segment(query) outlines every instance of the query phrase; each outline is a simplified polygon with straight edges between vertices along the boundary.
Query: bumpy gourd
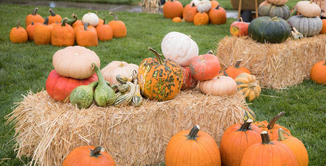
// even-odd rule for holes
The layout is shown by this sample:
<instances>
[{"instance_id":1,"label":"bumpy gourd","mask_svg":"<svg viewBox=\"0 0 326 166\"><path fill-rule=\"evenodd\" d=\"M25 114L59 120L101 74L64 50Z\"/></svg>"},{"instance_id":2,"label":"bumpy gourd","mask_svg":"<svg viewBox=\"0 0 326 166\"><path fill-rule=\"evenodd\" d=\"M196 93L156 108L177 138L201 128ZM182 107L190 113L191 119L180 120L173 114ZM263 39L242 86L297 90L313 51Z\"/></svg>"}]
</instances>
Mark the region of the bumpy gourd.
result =
<instances>
[{"instance_id":1,"label":"bumpy gourd","mask_svg":"<svg viewBox=\"0 0 326 166\"><path fill-rule=\"evenodd\" d=\"M136 88L135 90L135 85L133 83L129 82L125 83L129 86L130 86L130 91L127 93L118 97L114 103L114 106L119 107L124 105L128 105L131 101L133 96L134 96L135 92Z\"/></svg>"},{"instance_id":2,"label":"bumpy gourd","mask_svg":"<svg viewBox=\"0 0 326 166\"><path fill-rule=\"evenodd\" d=\"M96 104L103 107L108 105L112 105L115 101L116 100L116 96L114 91L111 87L107 85L105 80L100 70L95 63L93 63L94 69L98 77L98 85L95 90L94 95L94 97Z\"/></svg>"},{"instance_id":3,"label":"bumpy gourd","mask_svg":"<svg viewBox=\"0 0 326 166\"><path fill-rule=\"evenodd\" d=\"M77 103L78 108L88 108L93 102L94 87L98 84L98 80L87 85L82 85L77 87L71 92L70 97L70 103L74 105L76 105Z\"/></svg>"},{"instance_id":4,"label":"bumpy gourd","mask_svg":"<svg viewBox=\"0 0 326 166\"><path fill-rule=\"evenodd\" d=\"M140 93L140 87L138 83L138 82L137 78L134 83L136 90L134 96L132 98L132 105L136 106L137 107L141 105L143 101L143 98Z\"/></svg>"}]
</instances>

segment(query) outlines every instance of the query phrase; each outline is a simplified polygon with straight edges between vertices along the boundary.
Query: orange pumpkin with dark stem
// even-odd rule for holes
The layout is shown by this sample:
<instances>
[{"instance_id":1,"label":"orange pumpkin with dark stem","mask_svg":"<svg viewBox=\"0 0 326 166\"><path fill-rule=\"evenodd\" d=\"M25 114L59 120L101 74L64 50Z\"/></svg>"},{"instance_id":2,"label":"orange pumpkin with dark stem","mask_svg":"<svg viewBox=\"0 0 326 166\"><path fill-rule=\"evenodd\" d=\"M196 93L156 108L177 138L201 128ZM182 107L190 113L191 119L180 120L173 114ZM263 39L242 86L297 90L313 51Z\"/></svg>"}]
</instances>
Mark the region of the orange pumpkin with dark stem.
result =
<instances>
[{"instance_id":1,"label":"orange pumpkin with dark stem","mask_svg":"<svg viewBox=\"0 0 326 166\"><path fill-rule=\"evenodd\" d=\"M33 41L34 39L34 32L37 25L41 25L41 23L37 22L35 23L33 22L27 26L26 31L27 31L29 40Z\"/></svg>"},{"instance_id":2,"label":"orange pumpkin with dark stem","mask_svg":"<svg viewBox=\"0 0 326 166\"><path fill-rule=\"evenodd\" d=\"M75 33L75 35L76 37L79 31L84 30L84 28L85 28L83 23L81 24L80 24L73 26L74 31ZM89 26L88 24L87 29L95 29L95 27L90 25Z\"/></svg>"},{"instance_id":3,"label":"orange pumpkin with dark stem","mask_svg":"<svg viewBox=\"0 0 326 166\"><path fill-rule=\"evenodd\" d=\"M98 146L97 147L91 146L81 146L83 147L79 147L70 152L63 162L62 166L115 166L115 163L113 159L102 147Z\"/></svg>"},{"instance_id":4,"label":"orange pumpkin with dark stem","mask_svg":"<svg viewBox=\"0 0 326 166\"><path fill-rule=\"evenodd\" d=\"M226 13L225 9L221 7L220 6L219 4L217 7L210 10L209 13L209 17L210 23L219 25L221 24L225 24L227 20Z\"/></svg>"},{"instance_id":5,"label":"orange pumpkin with dark stem","mask_svg":"<svg viewBox=\"0 0 326 166\"><path fill-rule=\"evenodd\" d=\"M187 65L186 67L182 67L183 71L183 83L181 89L182 90L192 89L196 87L198 83L198 82L191 74L190 68Z\"/></svg>"},{"instance_id":6,"label":"orange pumpkin with dark stem","mask_svg":"<svg viewBox=\"0 0 326 166\"><path fill-rule=\"evenodd\" d=\"M193 22L194 20L194 18L198 11L197 12L197 7L193 4L190 4L186 5L183 11L183 19L187 22Z\"/></svg>"},{"instance_id":7,"label":"orange pumpkin with dark stem","mask_svg":"<svg viewBox=\"0 0 326 166\"><path fill-rule=\"evenodd\" d=\"M220 166L221 162L220 153L217 145L214 139L208 134L199 130L199 126L197 125L190 130L185 130L181 131L176 134L169 140L165 153L165 166L173 166L177 165L184 166Z\"/></svg>"},{"instance_id":8,"label":"orange pumpkin with dark stem","mask_svg":"<svg viewBox=\"0 0 326 166\"><path fill-rule=\"evenodd\" d=\"M51 36L51 44L57 46L73 46L75 42L75 34L73 29L70 25L66 23L67 19L68 18L64 18L63 23L62 21L61 25L53 27L52 33Z\"/></svg>"},{"instance_id":9,"label":"orange pumpkin with dark stem","mask_svg":"<svg viewBox=\"0 0 326 166\"><path fill-rule=\"evenodd\" d=\"M102 41L108 41L112 39L113 37L113 31L111 27L107 24L105 24L105 18L103 18L103 22L102 23L98 22L100 23L96 26L97 36L98 34L98 39Z\"/></svg>"},{"instance_id":10,"label":"orange pumpkin with dark stem","mask_svg":"<svg viewBox=\"0 0 326 166\"><path fill-rule=\"evenodd\" d=\"M109 14L114 16L114 20L112 20L107 24L111 27L113 31L113 37L125 37L127 34L127 30L126 26L123 21L118 20L118 18L115 13L109 12Z\"/></svg>"},{"instance_id":11,"label":"orange pumpkin with dark stem","mask_svg":"<svg viewBox=\"0 0 326 166\"><path fill-rule=\"evenodd\" d=\"M211 54L203 54L205 55L200 55L192 59L189 66L190 68L191 73L194 78L199 81L203 81L211 79L215 77L219 74L221 67L220 68L220 63L218 59L215 55Z\"/></svg>"},{"instance_id":12,"label":"orange pumpkin with dark stem","mask_svg":"<svg viewBox=\"0 0 326 166\"><path fill-rule=\"evenodd\" d=\"M24 28L20 26L20 21L18 21L17 24L17 26L11 29L10 34L10 38L11 42L16 43L23 43L28 41L28 36L27 32Z\"/></svg>"},{"instance_id":13,"label":"orange pumpkin with dark stem","mask_svg":"<svg viewBox=\"0 0 326 166\"><path fill-rule=\"evenodd\" d=\"M209 1L211 2L211 9L210 10L214 9L215 8L220 5L218 1L214 0Z\"/></svg>"},{"instance_id":14,"label":"orange pumpkin with dark stem","mask_svg":"<svg viewBox=\"0 0 326 166\"><path fill-rule=\"evenodd\" d=\"M32 23L32 22L37 23L37 22L39 23L43 23L44 21L44 19L41 15L37 14L38 7L36 7L32 13L26 16L25 21L25 23L26 27Z\"/></svg>"},{"instance_id":15,"label":"orange pumpkin with dark stem","mask_svg":"<svg viewBox=\"0 0 326 166\"><path fill-rule=\"evenodd\" d=\"M234 80L239 74L243 73L246 73L251 74L249 70L248 69L244 67L240 67L240 62L241 64L242 60L238 60L234 66L232 66L228 67L225 71L226 75L232 77Z\"/></svg>"},{"instance_id":16,"label":"orange pumpkin with dark stem","mask_svg":"<svg viewBox=\"0 0 326 166\"><path fill-rule=\"evenodd\" d=\"M194 17L194 25L207 25L209 22L209 17L207 13L205 12L197 12L195 16Z\"/></svg>"},{"instance_id":17,"label":"orange pumpkin with dark stem","mask_svg":"<svg viewBox=\"0 0 326 166\"><path fill-rule=\"evenodd\" d=\"M325 77L326 69L326 61L325 60L315 63L311 69L310 74L310 79L317 83L318 84L326 84L326 75Z\"/></svg>"},{"instance_id":18,"label":"orange pumpkin with dark stem","mask_svg":"<svg viewBox=\"0 0 326 166\"><path fill-rule=\"evenodd\" d=\"M168 18L173 19L175 17L182 17L183 13L183 7L182 3L176 0L169 0L171 1L166 1L163 7L163 14L165 18Z\"/></svg>"},{"instance_id":19,"label":"orange pumpkin with dark stem","mask_svg":"<svg viewBox=\"0 0 326 166\"><path fill-rule=\"evenodd\" d=\"M50 44L51 42L51 36L53 27L50 25L48 25L48 18L46 18L43 24L36 26L34 33L34 43L38 45L43 45Z\"/></svg>"},{"instance_id":20,"label":"orange pumpkin with dark stem","mask_svg":"<svg viewBox=\"0 0 326 166\"><path fill-rule=\"evenodd\" d=\"M48 15L49 20L49 24L55 23L56 22L60 23L62 21L62 17L58 14L56 14L51 8L49 9L50 15L49 17Z\"/></svg>"},{"instance_id":21,"label":"orange pumpkin with dark stem","mask_svg":"<svg viewBox=\"0 0 326 166\"><path fill-rule=\"evenodd\" d=\"M88 23L84 23L84 29L79 31L78 32L76 35L76 41L79 46L97 46L98 44L98 38L97 33L95 28L88 28Z\"/></svg>"},{"instance_id":22,"label":"orange pumpkin with dark stem","mask_svg":"<svg viewBox=\"0 0 326 166\"><path fill-rule=\"evenodd\" d=\"M240 16L240 21L234 21L230 26L230 31L231 35L238 36L248 36L248 31L249 23L243 22L242 16L241 18Z\"/></svg>"}]
</instances>

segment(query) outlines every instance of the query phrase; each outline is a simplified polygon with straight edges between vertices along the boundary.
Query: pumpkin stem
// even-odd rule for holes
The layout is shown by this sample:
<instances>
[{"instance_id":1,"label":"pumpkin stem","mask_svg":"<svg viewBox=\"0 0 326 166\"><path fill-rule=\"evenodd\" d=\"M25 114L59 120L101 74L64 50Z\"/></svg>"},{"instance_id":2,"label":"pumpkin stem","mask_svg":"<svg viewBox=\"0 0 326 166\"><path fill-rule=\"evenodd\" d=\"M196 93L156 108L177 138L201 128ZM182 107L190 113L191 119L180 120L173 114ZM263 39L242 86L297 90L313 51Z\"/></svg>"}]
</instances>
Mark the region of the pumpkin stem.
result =
<instances>
[{"instance_id":1,"label":"pumpkin stem","mask_svg":"<svg viewBox=\"0 0 326 166\"><path fill-rule=\"evenodd\" d=\"M100 69L98 67L95 63L92 63L92 68L97 74L98 79L98 83L101 84L106 84L104 77L102 74L98 74L99 73L101 73Z\"/></svg>"},{"instance_id":2,"label":"pumpkin stem","mask_svg":"<svg viewBox=\"0 0 326 166\"><path fill-rule=\"evenodd\" d=\"M284 132L285 133L289 134L286 132L281 128L278 129L278 134L279 138L278 141L282 141L286 139L288 139L284 136Z\"/></svg>"},{"instance_id":3,"label":"pumpkin stem","mask_svg":"<svg viewBox=\"0 0 326 166\"><path fill-rule=\"evenodd\" d=\"M105 25L105 17L103 17L103 25Z\"/></svg>"},{"instance_id":4,"label":"pumpkin stem","mask_svg":"<svg viewBox=\"0 0 326 166\"><path fill-rule=\"evenodd\" d=\"M196 140L196 139L198 136L197 135L200 129L199 125L195 125L197 126L194 126L191 130L188 135L186 135L188 140Z\"/></svg>"},{"instance_id":5,"label":"pumpkin stem","mask_svg":"<svg viewBox=\"0 0 326 166\"><path fill-rule=\"evenodd\" d=\"M243 18L241 17L239 17L241 23L242 21L243 23Z\"/></svg>"},{"instance_id":6,"label":"pumpkin stem","mask_svg":"<svg viewBox=\"0 0 326 166\"><path fill-rule=\"evenodd\" d=\"M74 12L72 15L73 18L77 18L77 16Z\"/></svg>"},{"instance_id":7,"label":"pumpkin stem","mask_svg":"<svg viewBox=\"0 0 326 166\"><path fill-rule=\"evenodd\" d=\"M55 16L56 15L54 11L50 8L49 11L51 15L51 16Z\"/></svg>"},{"instance_id":8,"label":"pumpkin stem","mask_svg":"<svg viewBox=\"0 0 326 166\"><path fill-rule=\"evenodd\" d=\"M272 143L269 136L267 131L263 131L261 132L262 144L272 144Z\"/></svg>"},{"instance_id":9,"label":"pumpkin stem","mask_svg":"<svg viewBox=\"0 0 326 166\"><path fill-rule=\"evenodd\" d=\"M37 7L33 10L32 15L36 15L38 8L39 7Z\"/></svg>"},{"instance_id":10,"label":"pumpkin stem","mask_svg":"<svg viewBox=\"0 0 326 166\"><path fill-rule=\"evenodd\" d=\"M34 25L34 22L32 20L31 25Z\"/></svg>"},{"instance_id":11,"label":"pumpkin stem","mask_svg":"<svg viewBox=\"0 0 326 166\"><path fill-rule=\"evenodd\" d=\"M20 26L20 20L18 20L17 25L17 30Z\"/></svg>"},{"instance_id":12,"label":"pumpkin stem","mask_svg":"<svg viewBox=\"0 0 326 166\"><path fill-rule=\"evenodd\" d=\"M69 18L65 17L62 22L61 26L65 26L68 19Z\"/></svg>"},{"instance_id":13,"label":"pumpkin stem","mask_svg":"<svg viewBox=\"0 0 326 166\"><path fill-rule=\"evenodd\" d=\"M243 60L238 60L235 65L234 67L236 68L240 68L240 64L242 61Z\"/></svg>"},{"instance_id":14,"label":"pumpkin stem","mask_svg":"<svg viewBox=\"0 0 326 166\"><path fill-rule=\"evenodd\" d=\"M88 23L84 23L84 30L87 31Z\"/></svg>"},{"instance_id":15,"label":"pumpkin stem","mask_svg":"<svg viewBox=\"0 0 326 166\"><path fill-rule=\"evenodd\" d=\"M157 60L158 60L159 64L164 65L164 62L162 58L162 55L160 54L155 50L150 47L148 47L149 50L153 52L154 52L155 55Z\"/></svg>"},{"instance_id":16,"label":"pumpkin stem","mask_svg":"<svg viewBox=\"0 0 326 166\"><path fill-rule=\"evenodd\" d=\"M47 16L43 24L46 25L48 25L49 20Z\"/></svg>"},{"instance_id":17,"label":"pumpkin stem","mask_svg":"<svg viewBox=\"0 0 326 166\"><path fill-rule=\"evenodd\" d=\"M274 128L274 125L279 118L285 114L285 112L283 111L281 112L270 120L270 122L269 122L267 127L268 129L269 130Z\"/></svg>"},{"instance_id":18,"label":"pumpkin stem","mask_svg":"<svg viewBox=\"0 0 326 166\"><path fill-rule=\"evenodd\" d=\"M271 21L275 21L277 18L277 16L276 16L272 18L271 17Z\"/></svg>"},{"instance_id":19,"label":"pumpkin stem","mask_svg":"<svg viewBox=\"0 0 326 166\"><path fill-rule=\"evenodd\" d=\"M96 157L96 158L102 154L100 153L103 148L101 146L97 146L96 148L92 150L93 149L90 149L91 153L90 152L90 157Z\"/></svg>"},{"instance_id":20,"label":"pumpkin stem","mask_svg":"<svg viewBox=\"0 0 326 166\"><path fill-rule=\"evenodd\" d=\"M109 12L109 14L114 16L116 22L117 20L118 22L118 17L116 16L117 15L112 12Z\"/></svg>"},{"instance_id":21,"label":"pumpkin stem","mask_svg":"<svg viewBox=\"0 0 326 166\"><path fill-rule=\"evenodd\" d=\"M218 6L214 9L219 10L220 6L219 4Z\"/></svg>"},{"instance_id":22,"label":"pumpkin stem","mask_svg":"<svg viewBox=\"0 0 326 166\"><path fill-rule=\"evenodd\" d=\"M241 125L240 129L236 130L239 131L244 131L251 130L251 127L250 126L253 121L252 119L249 119Z\"/></svg>"},{"instance_id":23,"label":"pumpkin stem","mask_svg":"<svg viewBox=\"0 0 326 166\"><path fill-rule=\"evenodd\" d=\"M210 50L205 54L213 54L213 52L214 51Z\"/></svg>"}]
</instances>

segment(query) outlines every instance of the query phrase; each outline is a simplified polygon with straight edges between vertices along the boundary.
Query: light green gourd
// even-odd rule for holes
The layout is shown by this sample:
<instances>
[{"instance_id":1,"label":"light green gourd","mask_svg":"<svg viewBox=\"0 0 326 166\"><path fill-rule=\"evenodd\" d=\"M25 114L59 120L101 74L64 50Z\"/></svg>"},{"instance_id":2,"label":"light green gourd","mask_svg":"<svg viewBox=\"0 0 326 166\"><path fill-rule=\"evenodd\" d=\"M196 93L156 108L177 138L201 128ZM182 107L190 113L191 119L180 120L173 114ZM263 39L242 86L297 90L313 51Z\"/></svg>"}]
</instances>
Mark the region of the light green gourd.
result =
<instances>
[{"instance_id":1,"label":"light green gourd","mask_svg":"<svg viewBox=\"0 0 326 166\"><path fill-rule=\"evenodd\" d=\"M87 85L82 85L77 87L71 92L70 97L70 103L74 105L76 105L77 103L78 108L88 108L93 102L93 97L94 91L93 91L95 87L98 83L98 80Z\"/></svg>"}]
</instances>

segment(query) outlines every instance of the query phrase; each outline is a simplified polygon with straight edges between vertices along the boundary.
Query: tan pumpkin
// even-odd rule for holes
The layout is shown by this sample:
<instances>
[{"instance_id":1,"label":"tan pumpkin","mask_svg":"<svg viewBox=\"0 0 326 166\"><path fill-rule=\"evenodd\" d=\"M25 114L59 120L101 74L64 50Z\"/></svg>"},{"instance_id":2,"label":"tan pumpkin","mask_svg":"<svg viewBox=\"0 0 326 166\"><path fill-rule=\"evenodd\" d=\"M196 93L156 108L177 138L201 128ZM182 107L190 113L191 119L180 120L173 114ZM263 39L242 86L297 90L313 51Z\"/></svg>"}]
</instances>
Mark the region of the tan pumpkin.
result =
<instances>
[{"instance_id":1,"label":"tan pumpkin","mask_svg":"<svg viewBox=\"0 0 326 166\"><path fill-rule=\"evenodd\" d=\"M316 3L312 2L312 0L308 1L301 1L297 2L296 6L297 12L298 12L302 15L306 17L315 17L321 14L321 9Z\"/></svg>"},{"instance_id":2,"label":"tan pumpkin","mask_svg":"<svg viewBox=\"0 0 326 166\"><path fill-rule=\"evenodd\" d=\"M101 74L102 73L105 80L109 82L110 82L111 85L119 84L119 83L116 78L116 76L120 74L121 75L128 77L130 77L134 74L134 70L138 71L139 66L131 63L127 64L129 63L122 61L113 61L110 63L101 70Z\"/></svg>"},{"instance_id":3,"label":"tan pumpkin","mask_svg":"<svg viewBox=\"0 0 326 166\"><path fill-rule=\"evenodd\" d=\"M52 62L56 72L62 76L69 77L77 79L85 79L91 77L94 73L94 71L92 67L92 63L94 63L98 66L100 66L100 60L99 58L94 51L92 51L84 47L78 46L70 46L63 49L57 51L53 56L53 60Z\"/></svg>"},{"instance_id":4,"label":"tan pumpkin","mask_svg":"<svg viewBox=\"0 0 326 166\"><path fill-rule=\"evenodd\" d=\"M255 76L247 73L242 73L235 78L235 79L237 86L238 90L240 90L243 94L245 98L246 98L250 101L252 101L260 96L261 90L259 83Z\"/></svg>"},{"instance_id":5,"label":"tan pumpkin","mask_svg":"<svg viewBox=\"0 0 326 166\"><path fill-rule=\"evenodd\" d=\"M199 82L199 88L201 92L205 94L218 95L220 96L225 95L233 95L237 90L237 86L235 81L231 77L225 76L219 76L212 79L205 81L203 81Z\"/></svg>"}]
</instances>

